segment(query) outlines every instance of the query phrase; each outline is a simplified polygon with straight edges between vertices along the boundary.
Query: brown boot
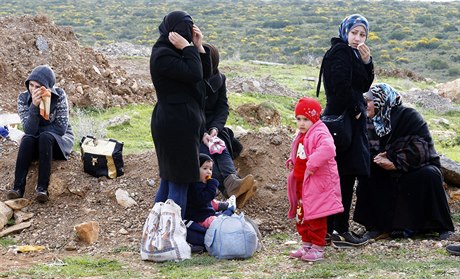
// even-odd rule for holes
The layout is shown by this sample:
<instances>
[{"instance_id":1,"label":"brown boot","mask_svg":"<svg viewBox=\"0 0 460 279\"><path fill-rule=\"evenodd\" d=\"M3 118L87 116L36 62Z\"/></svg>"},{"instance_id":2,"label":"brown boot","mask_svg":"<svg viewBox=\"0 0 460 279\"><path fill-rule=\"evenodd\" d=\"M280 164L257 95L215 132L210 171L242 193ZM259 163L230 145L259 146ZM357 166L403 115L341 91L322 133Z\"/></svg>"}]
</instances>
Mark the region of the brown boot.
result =
<instances>
[{"instance_id":1,"label":"brown boot","mask_svg":"<svg viewBox=\"0 0 460 279\"><path fill-rule=\"evenodd\" d=\"M252 175L250 174L245 177L241 179L235 174L232 174L225 178L223 185L224 184L225 191L228 197L234 195L238 198L241 195L245 193L251 189L254 183L254 179Z\"/></svg>"},{"instance_id":2,"label":"brown boot","mask_svg":"<svg viewBox=\"0 0 460 279\"><path fill-rule=\"evenodd\" d=\"M251 189L250 189L237 198L237 208L243 208L247 201L254 195L257 190L257 183L255 180L254 183Z\"/></svg>"}]
</instances>

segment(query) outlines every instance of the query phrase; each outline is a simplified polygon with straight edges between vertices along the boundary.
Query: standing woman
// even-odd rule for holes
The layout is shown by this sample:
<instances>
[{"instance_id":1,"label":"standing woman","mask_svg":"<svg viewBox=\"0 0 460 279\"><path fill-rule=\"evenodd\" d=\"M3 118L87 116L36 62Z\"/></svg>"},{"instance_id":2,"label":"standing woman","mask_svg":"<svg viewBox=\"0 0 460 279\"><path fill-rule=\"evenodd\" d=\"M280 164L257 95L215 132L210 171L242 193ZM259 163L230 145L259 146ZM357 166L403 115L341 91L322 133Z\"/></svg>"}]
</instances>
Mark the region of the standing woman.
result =
<instances>
[{"instance_id":1,"label":"standing woman","mask_svg":"<svg viewBox=\"0 0 460 279\"><path fill-rule=\"evenodd\" d=\"M43 203L48 201L48 188L51 172L51 164L53 159L65 160L68 159L73 147L74 137L69 120L69 110L67 96L64 90L55 86L56 80L54 71L47 65L42 65L34 68L25 82L27 90L20 94L18 98L18 112L25 134L21 140L17 157L13 189L7 193L7 199L15 199L24 197L26 183L26 179L32 160L38 160L38 179L36 189L36 201Z\"/></svg>"},{"instance_id":2,"label":"standing woman","mask_svg":"<svg viewBox=\"0 0 460 279\"><path fill-rule=\"evenodd\" d=\"M346 150L337 152L336 159L338 166L344 212L333 216L328 221L328 233L334 230L338 233L331 236L332 244L337 247L350 247L357 246L367 243L364 239L359 238L349 231L349 215L354 187L356 178L369 176L370 170L370 159L366 127L366 104L362 94L368 91L374 79L373 64L369 47L365 44L369 31L369 24L366 18L358 14L354 14L344 18L339 27L339 38L331 38L331 47L325 55L321 68L324 78L324 85L327 102L323 115L340 115L347 110L352 123L352 143Z\"/></svg>"},{"instance_id":3,"label":"standing woman","mask_svg":"<svg viewBox=\"0 0 460 279\"><path fill-rule=\"evenodd\" d=\"M152 49L150 60L150 70L152 81L156 91L157 101L152 114L151 125L151 131L159 166L160 186L155 197L155 202L163 202L169 199L174 200L182 209L182 217L184 217L187 200L188 184L199 181L199 147L204 131L205 120L204 115L205 89L204 78L210 77L211 69L210 53L202 45L203 36L200 30L194 23L190 15L182 11L174 11L165 16L159 27L160 36Z\"/></svg>"}]
</instances>

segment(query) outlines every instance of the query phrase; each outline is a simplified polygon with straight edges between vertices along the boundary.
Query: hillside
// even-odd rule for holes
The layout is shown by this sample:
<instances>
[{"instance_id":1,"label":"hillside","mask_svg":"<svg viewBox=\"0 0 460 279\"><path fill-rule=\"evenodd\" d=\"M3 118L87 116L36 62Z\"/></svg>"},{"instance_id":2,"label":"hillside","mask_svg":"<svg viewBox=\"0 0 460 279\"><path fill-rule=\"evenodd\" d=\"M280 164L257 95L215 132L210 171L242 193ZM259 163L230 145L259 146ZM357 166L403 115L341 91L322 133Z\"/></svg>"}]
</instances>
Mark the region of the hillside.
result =
<instances>
[{"instance_id":1,"label":"hillside","mask_svg":"<svg viewBox=\"0 0 460 279\"><path fill-rule=\"evenodd\" d=\"M157 28L165 14L173 10L184 10L189 12L203 32L206 41L217 45L224 59L258 60L294 64L316 65L329 45L330 37L337 35L337 28L341 20L347 15L359 12L367 17L370 23L369 43L376 67L388 70L401 69L441 82L452 80L460 76L460 56L457 51L460 45L458 23L460 16L460 1L427 2L413 1L343 1L295 0L273 1L262 0L212 1L203 0L187 1L172 0L162 1L138 0L111 0L103 1L91 0L69 1L12 0L2 4L0 16L12 15L16 16L41 14L46 15L59 25L73 27L79 40L83 45L91 47L116 42L129 42L140 45L151 46L158 36Z\"/></svg>"}]
</instances>

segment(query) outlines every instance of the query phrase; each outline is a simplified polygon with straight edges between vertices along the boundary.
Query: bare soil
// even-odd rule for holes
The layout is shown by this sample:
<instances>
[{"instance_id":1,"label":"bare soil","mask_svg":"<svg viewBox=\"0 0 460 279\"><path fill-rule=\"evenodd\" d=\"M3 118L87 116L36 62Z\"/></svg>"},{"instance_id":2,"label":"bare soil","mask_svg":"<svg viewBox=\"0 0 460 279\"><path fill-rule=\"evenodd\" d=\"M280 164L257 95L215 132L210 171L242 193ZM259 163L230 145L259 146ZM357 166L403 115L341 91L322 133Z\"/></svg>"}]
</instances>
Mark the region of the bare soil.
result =
<instances>
[{"instance_id":1,"label":"bare soil","mask_svg":"<svg viewBox=\"0 0 460 279\"><path fill-rule=\"evenodd\" d=\"M27 268L37 263L52 263L67 256L80 255L92 255L118 259L134 269L141 270L154 277L155 271L151 264L142 262L138 253L143 225L153 204L153 198L159 183L157 163L154 150L142 153L125 155L125 174L117 179L96 178L84 173L79 153L73 153L70 160L54 163L50 186L50 201L45 204L39 204L33 200L34 188L37 177L37 168L34 164L29 173L25 197L32 202L22 211L34 213L32 227L10 236L20 245L43 245L47 249L41 252L17 254L7 247L0 247L0 272L21 268ZM150 81L147 58L109 58L88 48L80 47L72 31L66 28L60 28L45 17L25 17L17 18L0 18L0 42L3 47L0 51L1 92L4 102L0 102L0 113L15 113L17 94L25 89L23 81L33 67L44 62L48 63L55 69L58 79L58 85L65 89L73 106L95 105L101 107L117 106L135 102L154 103L154 91ZM278 126L268 133L250 132L239 137L245 149L235 163L241 175L253 174L258 182L258 190L253 198L239 211L253 218L259 225L263 237L273 233L287 232L296 240L293 223L287 220L286 173L284 163L288 156L294 130ZM17 150L17 146L9 142L0 142L0 200L6 200L6 191L12 187ZM74 231L74 226L87 221L98 221L101 229L98 241L91 245L78 241ZM115 199L116 189L125 189L138 204L124 209ZM45 40L48 46L45 50L38 50L37 43L39 37ZM453 212L460 212L459 202L451 204ZM429 252L430 244L420 248ZM353 229L360 230L359 225L353 223ZM276 92L280 93L279 86L272 86ZM153 186L147 181L154 180ZM442 246L448 242L439 242ZM369 245L369 249L376 249Z\"/></svg>"}]
</instances>

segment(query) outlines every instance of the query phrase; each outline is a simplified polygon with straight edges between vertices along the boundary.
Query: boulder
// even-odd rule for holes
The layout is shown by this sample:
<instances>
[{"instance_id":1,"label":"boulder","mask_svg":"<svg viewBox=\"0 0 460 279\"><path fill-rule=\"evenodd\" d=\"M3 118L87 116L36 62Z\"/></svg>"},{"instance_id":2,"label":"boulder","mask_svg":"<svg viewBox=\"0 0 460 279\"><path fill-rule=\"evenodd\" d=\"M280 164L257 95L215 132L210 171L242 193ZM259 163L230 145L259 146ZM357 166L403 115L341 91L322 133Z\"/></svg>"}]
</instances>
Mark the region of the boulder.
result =
<instances>
[{"instance_id":1,"label":"boulder","mask_svg":"<svg viewBox=\"0 0 460 279\"><path fill-rule=\"evenodd\" d=\"M441 168L444 178L444 182L450 186L460 187L460 163L459 163L444 156L441 156Z\"/></svg>"}]
</instances>

